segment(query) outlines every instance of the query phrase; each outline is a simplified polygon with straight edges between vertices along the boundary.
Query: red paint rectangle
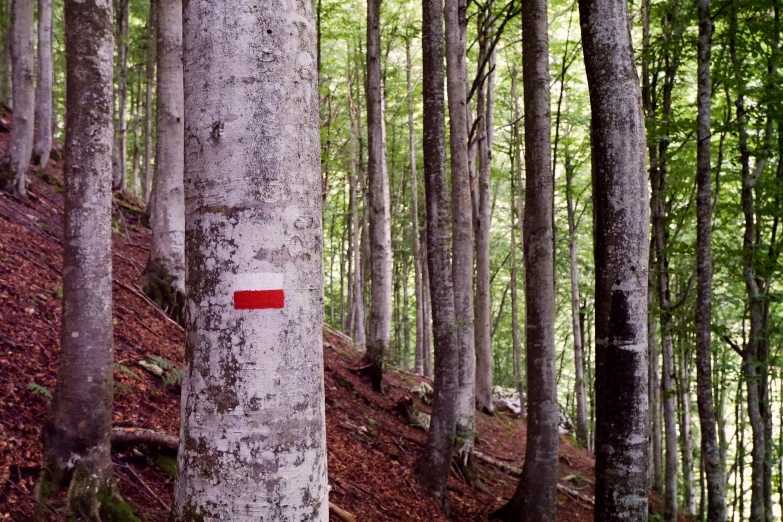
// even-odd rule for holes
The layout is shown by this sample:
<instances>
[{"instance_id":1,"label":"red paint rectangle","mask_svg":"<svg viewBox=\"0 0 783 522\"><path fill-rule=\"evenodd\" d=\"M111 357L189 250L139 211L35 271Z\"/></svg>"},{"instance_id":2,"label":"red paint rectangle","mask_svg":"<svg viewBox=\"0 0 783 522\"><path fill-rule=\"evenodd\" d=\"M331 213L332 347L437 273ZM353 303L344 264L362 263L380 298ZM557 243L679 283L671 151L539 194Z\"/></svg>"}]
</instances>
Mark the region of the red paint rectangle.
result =
<instances>
[{"instance_id":1,"label":"red paint rectangle","mask_svg":"<svg viewBox=\"0 0 783 522\"><path fill-rule=\"evenodd\" d=\"M284 290L279 289L275 290L234 291L234 308L237 310L262 309L280 309L284 308L285 302Z\"/></svg>"}]
</instances>

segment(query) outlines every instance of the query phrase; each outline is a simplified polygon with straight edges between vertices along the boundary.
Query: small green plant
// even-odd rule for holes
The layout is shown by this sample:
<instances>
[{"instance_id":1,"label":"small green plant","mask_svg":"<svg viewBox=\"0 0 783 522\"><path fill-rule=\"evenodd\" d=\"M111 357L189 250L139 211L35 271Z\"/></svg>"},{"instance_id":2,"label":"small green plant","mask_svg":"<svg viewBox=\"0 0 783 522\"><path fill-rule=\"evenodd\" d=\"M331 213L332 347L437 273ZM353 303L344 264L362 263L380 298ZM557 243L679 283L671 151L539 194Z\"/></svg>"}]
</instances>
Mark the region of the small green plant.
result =
<instances>
[{"instance_id":1,"label":"small green plant","mask_svg":"<svg viewBox=\"0 0 783 522\"><path fill-rule=\"evenodd\" d=\"M138 381L143 381L142 377L138 375L138 374L128 367L124 365L119 363L114 363L114 369Z\"/></svg>"},{"instance_id":2,"label":"small green plant","mask_svg":"<svg viewBox=\"0 0 783 522\"><path fill-rule=\"evenodd\" d=\"M56 299L61 301L63 297L63 288L62 284L60 284L51 292L52 296Z\"/></svg>"},{"instance_id":3,"label":"small green plant","mask_svg":"<svg viewBox=\"0 0 783 522\"><path fill-rule=\"evenodd\" d=\"M36 394L42 395L47 398L47 399L50 404L52 397L51 392L46 388L34 382L30 382L27 386L27 388Z\"/></svg>"},{"instance_id":4,"label":"small green plant","mask_svg":"<svg viewBox=\"0 0 783 522\"><path fill-rule=\"evenodd\" d=\"M182 372L170 362L163 358L152 354L147 355L149 362L153 363L162 369L164 372L161 377L165 385L172 385L181 383L182 379Z\"/></svg>"},{"instance_id":5,"label":"small green plant","mask_svg":"<svg viewBox=\"0 0 783 522\"><path fill-rule=\"evenodd\" d=\"M133 389L126 385L120 381L114 381L114 395L120 395L133 393Z\"/></svg>"}]
</instances>

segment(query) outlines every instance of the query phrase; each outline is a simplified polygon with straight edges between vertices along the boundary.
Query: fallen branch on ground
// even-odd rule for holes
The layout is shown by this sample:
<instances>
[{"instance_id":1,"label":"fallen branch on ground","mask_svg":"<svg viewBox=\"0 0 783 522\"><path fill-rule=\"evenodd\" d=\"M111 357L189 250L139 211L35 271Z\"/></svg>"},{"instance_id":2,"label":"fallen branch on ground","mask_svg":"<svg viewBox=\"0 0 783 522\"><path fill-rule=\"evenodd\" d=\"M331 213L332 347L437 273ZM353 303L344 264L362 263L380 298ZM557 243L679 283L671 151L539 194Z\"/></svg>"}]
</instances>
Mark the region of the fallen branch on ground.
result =
<instances>
[{"instance_id":1,"label":"fallen branch on ground","mask_svg":"<svg viewBox=\"0 0 783 522\"><path fill-rule=\"evenodd\" d=\"M169 450L177 451L179 446L179 438L166 433L148 429L140 428L114 427L111 433L111 444L123 444L130 445L145 444Z\"/></svg>"},{"instance_id":2,"label":"fallen branch on ground","mask_svg":"<svg viewBox=\"0 0 783 522\"><path fill-rule=\"evenodd\" d=\"M473 456L482 461L497 467L508 474L517 477L521 476L521 470L502 462L496 458L476 450L473 451ZM557 485L557 490L570 496L578 500L580 500L590 505L594 505L596 500L574 489L573 489L559 483Z\"/></svg>"},{"instance_id":3,"label":"fallen branch on ground","mask_svg":"<svg viewBox=\"0 0 783 522\"><path fill-rule=\"evenodd\" d=\"M334 515L340 520L344 522L358 522L355 516L329 501L329 512Z\"/></svg>"}]
</instances>

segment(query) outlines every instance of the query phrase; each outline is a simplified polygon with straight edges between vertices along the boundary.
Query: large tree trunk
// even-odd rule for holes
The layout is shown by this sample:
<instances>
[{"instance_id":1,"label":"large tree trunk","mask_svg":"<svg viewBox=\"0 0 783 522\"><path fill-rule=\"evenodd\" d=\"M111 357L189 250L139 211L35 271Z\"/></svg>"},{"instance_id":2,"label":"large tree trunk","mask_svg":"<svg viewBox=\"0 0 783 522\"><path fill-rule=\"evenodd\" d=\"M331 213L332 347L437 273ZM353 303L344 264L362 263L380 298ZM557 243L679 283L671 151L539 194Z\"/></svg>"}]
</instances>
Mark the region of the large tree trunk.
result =
<instances>
[{"instance_id":1,"label":"large tree trunk","mask_svg":"<svg viewBox=\"0 0 783 522\"><path fill-rule=\"evenodd\" d=\"M153 180L153 204L150 220L152 235L150 254L146 269L144 291L173 317L180 322L184 322L185 246L185 221L183 180L184 166L184 98L182 48L182 0L157 0L157 68L156 153L155 172Z\"/></svg>"},{"instance_id":2,"label":"large tree trunk","mask_svg":"<svg viewBox=\"0 0 783 522\"><path fill-rule=\"evenodd\" d=\"M459 357L455 319L455 306L449 238L449 205L448 182L445 165L445 120L443 67L444 53L443 4L441 0L422 0L423 110L423 138L427 239L426 243L428 270L424 275L429 281L435 352L435 377L432 416L425 449L419 468L420 480L445 505L446 487L451 467L455 431Z\"/></svg>"},{"instance_id":3,"label":"large tree trunk","mask_svg":"<svg viewBox=\"0 0 783 522\"><path fill-rule=\"evenodd\" d=\"M392 298L392 263L389 184L386 162L384 117L380 49L380 18L381 0L369 0L367 4L367 118L368 140L369 208L371 271L371 303L367 343L366 360L370 365L370 373L373 389L378 392L382 391L383 367L384 357L388 349L391 330Z\"/></svg>"},{"instance_id":4,"label":"large tree trunk","mask_svg":"<svg viewBox=\"0 0 783 522\"><path fill-rule=\"evenodd\" d=\"M12 126L6 155L0 168L0 181L3 189L19 198L26 199L26 173L33 147L34 127L34 60L33 49L34 3L30 0L12 0L12 11L11 42L13 104L14 108Z\"/></svg>"},{"instance_id":5,"label":"large tree trunk","mask_svg":"<svg viewBox=\"0 0 783 522\"><path fill-rule=\"evenodd\" d=\"M150 199L152 176L152 155L153 149L152 142L153 100L153 93L155 86L155 71L157 59L156 54L157 41L156 34L156 16L157 10L155 6L156 0L150 0L150 10L147 31L147 58L145 66L145 76L146 80L144 110L144 164L142 172L142 199L145 203L149 203Z\"/></svg>"},{"instance_id":6,"label":"large tree trunk","mask_svg":"<svg viewBox=\"0 0 783 522\"><path fill-rule=\"evenodd\" d=\"M593 174L595 209L595 266L602 268L596 272L596 501L594 515L596 522L627 520L647 520L647 500L649 435L648 417L647 302L649 240L649 210L645 160L645 134L638 78L633 54L626 1L622 0L586 0L579 3L583 47L592 114Z\"/></svg>"},{"instance_id":7,"label":"large tree trunk","mask_svg":"<svg viewBox=\"0 0 783 522\"><path fill-rule=\"evenodd\" d=\"M491 388L493 377L493 361L491 327L491 307L490 255L491 199L490 178L492 147L491 138L493 121L492 116L492 88L493 74L489 73L477 93L477 109L478 127L477 134L479 167L478 172L478 211L475 222L476 274L475 333L476 369L475 390L476 408L487 413L493 413ZM489 59L491 31L488 20L491 16L483 13L479 18L479 52L480 60Z\"/></svg>"},{"instance_id":8,"label":"large tree trunk","mask_svg":"<svg viewBox=\"0 0 783 522\"><path fill-rule=\"evenodd\" d=\"M111 159L113 134L112 113L112 54L114 45L111 3L105 0L65 0L67 78L65 164L65 209L63 265L63 307L60 363L50 417L44 429L44 468L39 491L43 499L56 497L59 491L67 489L71 511L82 518L92 520L112 520L110 511L117 503L110 448L113 376L111 221Z\"/></svg>"},{"instance_id":9,"label":"large tree trunk","mask_svg":"<svg viewBox=\"0 0 783 522\"><path fill-rule=\"evenodd\" d=\"M445 50L447 66L447 83L449 114L452 193L452 274L454 289L455 319L459 357L457 409L457 447L462 463L466 464L472 450L475 434L475 353L473 291L474 249L468 144L466 83L465 30L467 23L466 0L446 0L444 9L445 29Z\"/></svg>"},{"instance_id":10,"label":"large tree trunk","mask_svg":"<svg viewBox=\"0 0 783 522\"><path fill-rule=\"evenodd\" d=\"M581 444L587 446L588 434L587 408L583 355L584 350L580 320L580 301L577 254L575 209L573 193L573 177L576 169L570 165L566 164L566 191L569 245L569 254L571 289L572 326L574 342L575 384L576 405L577 419L576 433L577 439Z\"/></svg>"},{"instance_id":11,"label":"large tree trunk","mask_svg":"<svg viewBox=\"0 0 783 522\"><path fill-rule=\"evenodd\" d=\"M555 520L559 434L554 329L555 306L553 232L554 175L551 165L549 48L547 34L547 0L523 0L522 21L523 47L523 73L526 187L523 238L523 247L525 264L526 330L527 411L528 417L527 442L521 479L513 498L496 515L504 520L540 521L545 522Z\"/></svg>"},{"instance_id":12,"label":"large tree trunk","mask_svg":"<svg viewBox=\"0 0 783 522\"><path fill-rule=\"evenodd\" d=\"M51 150L52 140L52 114L53 110L52 97L53 82L52 59L52 0L38 0L38 58L37 79L35 101L35 120L37 124L37 134L33 150L33 163L45 167L48 162Z\"/></svg>"},{"instance_id":13,"label":"large tree trunk","mask_svg":"<svg viewBox=\"0 0 783 522\"><path fill-rule=\"evenodd\" d=\"M412 236L416 311L416 335L414 367L416 373L421 375L423 371L424 348L423 344L425 336L424 331L425 327L424 318L425 307L422 284L420 244L419 240L418 201L418 188L416 158L415 136L413 112L412 81L411 74L412 64L410 38L406 40L406 77L408 120L408 147L411 178L411 188L412 204L411 208L412 218Z\"/></svg>"},{"instance_id":14,"label":"large tree trunk","mask_svg":"<svg viewBox=\"0 0 783 522\"><path fill-rule=\"evenodd\" d=\"M187 125L185 152L187 287L188 309L178 486L172 520L182 522L207 520L258 521L328 521L328 503L322 350L323 296L320 159L314 11L311 2L284 1L276 4L246 0L228 3L191 0L184 5L184 82L188 93L184 114Z\"/></svg>"},{"instance_id":15,"label":"large tree trunk","mask_svg":"<svg viewBox=\"0 0 783 522\"><path fill-rule=\"evenodd\" d=\"M129 14L130 0L118 0L117 4L116 23L117 63L116 67L117 95L117 116L115 122L115 142L113 156L113 190L124 191L126 187L127 165L127 120L126 116L127 96L127 72L129 41Z\"/></svg>"}]
</instances>

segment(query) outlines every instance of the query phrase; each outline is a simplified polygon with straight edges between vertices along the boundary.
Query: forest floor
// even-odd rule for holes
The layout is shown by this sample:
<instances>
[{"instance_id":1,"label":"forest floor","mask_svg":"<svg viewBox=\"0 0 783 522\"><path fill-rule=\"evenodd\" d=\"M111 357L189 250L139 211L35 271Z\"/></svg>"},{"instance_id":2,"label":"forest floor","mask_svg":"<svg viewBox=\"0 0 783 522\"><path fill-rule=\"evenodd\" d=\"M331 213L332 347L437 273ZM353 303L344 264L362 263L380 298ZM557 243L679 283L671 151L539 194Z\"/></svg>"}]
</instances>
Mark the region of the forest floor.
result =
<instances>
[{"instance_id":1,"label":"forest floor","mask_svg":"<svg viewBox=\"0 0 783 522\"><path fill-rule=\"evenodd\" d=\"M41 432L55 387L59 353L62 294L62 230L63 208L62 155L58 145L45 171L30 169L30 202L21 203L0 192L0 520L24 521L32 519L37 508L32 492L41 466ZM425 441L425 432L408 425L394 407L422 378L402 369L389 369L384 396L372 392L368 378L361 374L361 353L342 335L325 328L324 345L328 459L331 502L354 514L359 522L390 521L481 521L511 496L518 480L494 465L474 461L484 492L469 484L453 469L447 490L451 517L447 518L434 500L418 485L415 469ZM141 207L131 198L115 198L113 246L115 373L114 426L150 428L176 436L179 432L179 387L175 382L178 372L169 370L162 378L145 371L137 362L150 361L178 366L183 358L184 331L142 294L138 283L149 253L150 231L141 224ZM173 479L137 448L116 448L113 455L119 489L143 521L166 521L173 498ZM591 521L595 456L565 436L561 437L560 483L578 494L558 493L558 521ZM508 416L479 414L477 450L509 466L518 467L525 450L526 422ZM6 150L10 117L0 114L0 155ZM414 399L417 410L428 411L430 407ZM50 520L64 520L53 511L45 511ZM660 499L653 498L653 506L660 508Z\"/></svg>"}]
</instances>

